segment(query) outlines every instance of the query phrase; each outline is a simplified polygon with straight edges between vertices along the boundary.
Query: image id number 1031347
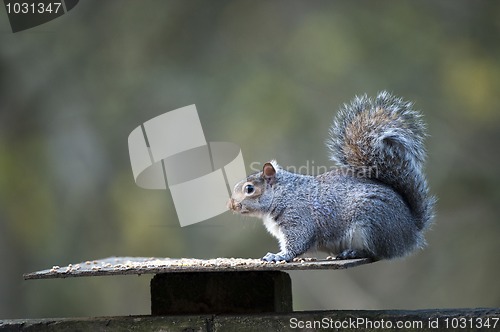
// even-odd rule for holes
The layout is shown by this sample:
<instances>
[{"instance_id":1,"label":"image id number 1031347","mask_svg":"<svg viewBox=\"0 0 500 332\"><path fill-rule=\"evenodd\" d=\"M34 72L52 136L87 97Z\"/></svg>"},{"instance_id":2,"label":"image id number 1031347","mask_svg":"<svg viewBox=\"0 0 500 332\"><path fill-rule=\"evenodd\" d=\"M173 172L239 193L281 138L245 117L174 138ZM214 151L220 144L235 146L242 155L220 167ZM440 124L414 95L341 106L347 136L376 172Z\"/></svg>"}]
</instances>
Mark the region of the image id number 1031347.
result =
<instances>
[{"instance_id":1,"label":"image id number 1031347","mask_svg":"<svg viewBox=\"0 0 500 332\"><path fill-rule=\"evenodd\" d=\"M483 329L496 329L498 325L500 318L496 317L480 318L481 317L475 318L471 318L460 317L456 318L445 318L442 320L444 324L438 327L457 329L476 329L474 328Z\"/></svg>"},{"instance_id":2,"label":"image id number 1031347","mask_svg":"<svg viewBox=\"0 0 500 332\"><path fill-rule=\"evenodd\" d=\"M48 13L53 14L51 13L57 14L63 11L62 2L20 2L12 1L6 3L5 6L8 14L44 14Z\"/></svg>"}]
</instances>

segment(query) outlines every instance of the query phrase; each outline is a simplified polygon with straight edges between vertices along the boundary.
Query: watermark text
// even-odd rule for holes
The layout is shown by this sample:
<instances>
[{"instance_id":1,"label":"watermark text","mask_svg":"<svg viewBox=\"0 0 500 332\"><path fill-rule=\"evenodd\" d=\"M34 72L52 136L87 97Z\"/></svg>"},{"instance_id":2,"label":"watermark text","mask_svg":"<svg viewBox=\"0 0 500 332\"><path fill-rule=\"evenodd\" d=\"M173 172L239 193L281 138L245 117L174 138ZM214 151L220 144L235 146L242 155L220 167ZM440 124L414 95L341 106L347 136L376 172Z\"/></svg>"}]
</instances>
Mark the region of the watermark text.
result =
<instances>
[{"instance_id":1,"label":"watermark text","mask_svg":"<svg viewBox=\"0 0 500 332\"><path fill-rule=\"evenodd\" d=\"M307 160L303 165L295 166L287 166L282 168L289 172L315 176L331 171L336 171L345 176L351 176L361 178L378 178L379 172L378 168L374 166L343 167L335 166L336 165L329 166L321 165L317 165L314 160L311 161ZM252 173L258 172L262 170L263 164L259 162L253 162L249 165Z\"/></svg>"}]
</instances>

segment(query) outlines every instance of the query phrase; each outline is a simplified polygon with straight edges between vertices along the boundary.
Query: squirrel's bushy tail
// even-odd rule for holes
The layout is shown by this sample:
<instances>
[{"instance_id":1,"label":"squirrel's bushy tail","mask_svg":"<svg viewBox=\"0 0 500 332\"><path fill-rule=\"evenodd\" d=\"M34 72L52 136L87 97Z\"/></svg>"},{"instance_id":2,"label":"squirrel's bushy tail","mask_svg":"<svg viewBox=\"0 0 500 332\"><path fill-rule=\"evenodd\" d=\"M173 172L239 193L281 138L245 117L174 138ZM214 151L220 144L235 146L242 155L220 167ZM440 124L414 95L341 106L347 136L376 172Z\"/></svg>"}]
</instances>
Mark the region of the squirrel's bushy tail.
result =
<instances>
[{"instance_id":1,"label":"squirrel's bushy tail","mask_svg":"<svg viewBox=\"0 0 500 332\"><path fill-rule=\"evenodd\" d=\"M338 113L330 130L330 138L327 144L331 152L331 159L341 166L352 168L355 175L375 178L393 188L405 198L414 216L416 224L419 229L424 229L431 223L435 198L429 195L429 191L423 168L426 157L424 142L426 128L420 113L414 110L412 104L383 91L378 94L375 101L366 96L356 97L349 105L345 104Z\"/></svg>"}]
</instances>

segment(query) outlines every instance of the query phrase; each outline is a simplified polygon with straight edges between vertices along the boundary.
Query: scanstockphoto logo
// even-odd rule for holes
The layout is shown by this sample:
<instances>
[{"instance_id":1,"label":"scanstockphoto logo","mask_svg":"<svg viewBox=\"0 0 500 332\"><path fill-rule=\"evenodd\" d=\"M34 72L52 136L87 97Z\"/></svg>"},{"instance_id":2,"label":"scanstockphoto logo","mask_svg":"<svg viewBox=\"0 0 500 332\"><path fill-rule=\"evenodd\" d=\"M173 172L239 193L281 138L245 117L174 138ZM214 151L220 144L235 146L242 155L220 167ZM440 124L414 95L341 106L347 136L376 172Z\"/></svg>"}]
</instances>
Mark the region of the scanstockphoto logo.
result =
<instances>
[{"instance_id":1,"label":"scanstockphoto logo","mask_svg":"<svg viewBox=\"0 0 500 332\"><path fill-rule=\"evenodd\" d=\"M72 9L78 4L79 0L63 0L57 1L35 0L22 0L20 1L4 0L5 7L11 28L14 33L35 27L36 26L46 23L63 15Z\"/></svg>"},{"instance_id":2,"label":"scanstockphoto logo","mask_svg":"<svg viewBox=\"0 0 500 332\"><path fill-rule=\"evenodd\" d=\"M290 166L282 166L283 169L289 172L302 174L306 175L317 176L326 172L335 171L340 174L345 176L349 176L359 178L379 178L379 171L378 167L374 166L358 166L354 167L333 165L328 165L330 166L316 164L314 160L306 160L304 164L297 166L292 165ZM260 162L252 162L249 167L251 172L254 173L258 172L262 170L264 164Z\"/></svg>"},{"instance_id":3,"label":"scanstockphoto logo","mask_svg":"<svg viewBox=\"0 0 500 332\"><path fill-rule=\"evenodd\" d=\"M160 115L135 128L128 137L129 154L134 178L137 185L146 189L169 189L173 200L178 217L181 226L194 224L216 216L227 211L226 203L230 196L232 189L237 182L246 177L245 167L241 151L237 145L227 142L207 142L202 127L195 105L189 105Z\"/></svg>"}]
</instances>

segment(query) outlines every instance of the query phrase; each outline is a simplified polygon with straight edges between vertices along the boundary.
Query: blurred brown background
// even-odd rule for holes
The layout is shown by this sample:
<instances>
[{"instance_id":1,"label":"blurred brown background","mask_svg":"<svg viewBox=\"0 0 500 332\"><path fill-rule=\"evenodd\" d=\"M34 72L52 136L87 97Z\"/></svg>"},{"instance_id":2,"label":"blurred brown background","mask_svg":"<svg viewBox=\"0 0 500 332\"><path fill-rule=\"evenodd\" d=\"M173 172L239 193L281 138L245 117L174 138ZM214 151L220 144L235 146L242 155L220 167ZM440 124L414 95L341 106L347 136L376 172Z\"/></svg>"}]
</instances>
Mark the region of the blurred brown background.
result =
<instances>
[{"instance_id":1,"label":"blurred brown background","mask_svg":"<svg viewBox=\"0 0 500 332\"><path fill-rule=\"evenodd\" d=\"M114 255L211 258L216 257L258 257L277 248L277 242L267 234L260 220L227 214L181 229L168 191L143 190L134 184L128 155L127 136L136 126L164 112L195 103L208 141L232 141L241 147L247 165L275 158L283 165L302 165L311 160L317 165L330 165L324 143L330 121L340 105L358 94L388 90L415 102L416 108L422 110L429 127L427 172L432 192L439 197L436 222L427 236L429 247L406 259L379 263L344 271L292 272L295 310L326 309L397 309L500 306L499 260L500 244L500 154L500 1L213 1L86 1L65 15L39 27L12 34L4 9L0 9L0 302L0 318L149 314L148 276L131 276L32 281L22 281L22 273Z\"/></svg>"}]
</instances>

